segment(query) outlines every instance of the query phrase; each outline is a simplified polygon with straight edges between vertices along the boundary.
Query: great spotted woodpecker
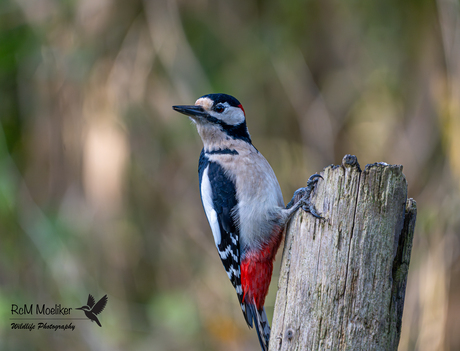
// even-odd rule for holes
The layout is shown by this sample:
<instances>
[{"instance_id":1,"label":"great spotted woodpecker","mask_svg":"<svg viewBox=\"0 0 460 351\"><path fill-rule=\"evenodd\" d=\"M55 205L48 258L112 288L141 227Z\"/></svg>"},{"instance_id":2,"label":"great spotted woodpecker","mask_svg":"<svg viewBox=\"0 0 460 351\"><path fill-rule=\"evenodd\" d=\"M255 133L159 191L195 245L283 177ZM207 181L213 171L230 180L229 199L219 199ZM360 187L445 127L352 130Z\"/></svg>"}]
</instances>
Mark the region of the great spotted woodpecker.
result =
<instances>
[{"instance_id":1,"label":"great spotted woodpecker","mask_svg":"<svg viewBox=\"0 0 460 351\"><path fill-rule=\"evenodd\" d=\"M318 218L322 218L310 203L310 194L315 184L321 176L317 174L310 177L305 188L298 189L289 203L285 208L281 191L276 177L269 163L253 145L247 128L244 109L238 100L227 94L209 94L198 99L194 105L173 106L174 110L186 115L195 123L204 145L199 160L199 181L202 204L213 234L216 247L228 276L236 291L243 314L249 327L255 325L262 350L268 350L270 329L264 307L265 300L271 279L274 258L280 245L287 222L300 207Z\"/></svg>"}]
</instances>

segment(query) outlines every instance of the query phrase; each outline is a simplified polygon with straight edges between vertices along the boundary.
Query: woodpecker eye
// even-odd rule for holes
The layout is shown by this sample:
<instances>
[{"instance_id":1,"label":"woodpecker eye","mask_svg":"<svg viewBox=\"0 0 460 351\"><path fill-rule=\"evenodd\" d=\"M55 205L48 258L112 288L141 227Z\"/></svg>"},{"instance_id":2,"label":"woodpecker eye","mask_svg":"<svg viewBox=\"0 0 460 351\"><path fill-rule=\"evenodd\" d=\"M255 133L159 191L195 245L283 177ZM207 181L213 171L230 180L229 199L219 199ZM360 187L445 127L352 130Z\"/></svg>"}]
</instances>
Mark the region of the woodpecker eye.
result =
<instances>
[{"instance_id":1,"label":"woodpecker eye","mask_svg":"<svg viewBox=\"0 0 460 351\"><path fill-rule=\"evenodd\" d=\"M214 110L219 113L222 113L225 109L225 107L221 104L219 104L215 106Z\"/></svg>"}]
</instances>

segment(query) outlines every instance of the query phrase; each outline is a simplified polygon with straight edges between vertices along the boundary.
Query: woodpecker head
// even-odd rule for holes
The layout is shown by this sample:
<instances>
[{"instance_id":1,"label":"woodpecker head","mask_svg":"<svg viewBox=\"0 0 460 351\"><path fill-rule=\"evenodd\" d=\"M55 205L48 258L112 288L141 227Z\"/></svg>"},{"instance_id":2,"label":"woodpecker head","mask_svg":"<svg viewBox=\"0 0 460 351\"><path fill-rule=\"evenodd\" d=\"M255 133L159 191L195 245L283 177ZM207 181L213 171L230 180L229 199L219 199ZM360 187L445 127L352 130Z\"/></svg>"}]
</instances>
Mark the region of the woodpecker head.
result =
<instances>
[{"instance_id":1,"label":"woodpecker head","mask_svg":"<svg viewBox=\"0 0 460 351\"><path fill-rule=\"evenodd\" d=\"M173 106L174 110L186 115L196 124L199 133L206 147L212 144L217 144L221 143L225 140L240 140L251 143L250 135L247 128L244 109L237 99L227 94L209 94L201 97L195 102L195 105L187 105Z\"/></svg>"}]
</instances>

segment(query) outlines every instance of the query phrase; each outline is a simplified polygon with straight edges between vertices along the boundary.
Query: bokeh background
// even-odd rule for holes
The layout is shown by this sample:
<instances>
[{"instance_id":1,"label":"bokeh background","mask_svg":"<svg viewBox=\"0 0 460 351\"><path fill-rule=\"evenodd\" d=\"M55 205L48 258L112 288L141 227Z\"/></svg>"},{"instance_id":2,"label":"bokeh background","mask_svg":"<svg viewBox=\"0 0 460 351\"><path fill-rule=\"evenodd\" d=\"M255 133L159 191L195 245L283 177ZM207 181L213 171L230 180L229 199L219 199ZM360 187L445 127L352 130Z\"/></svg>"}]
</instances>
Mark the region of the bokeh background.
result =
<instances>
[{"instance_id":1,"label":"bokeh background","mask_svg":"<svg viewBox=\"0 0 460 351\"><path fill-rule=\"evenodd\" d=\"M202 143L189 119L172 111L171 104L192 104L199 96L213 92L226 92L238 98L245 108L253 142L274 167L287 202L295 189L304 185L308 176L340 161L346 153L356 154L361 165L382 161L402 165L409 184L409 195L418 201L418 217L409 274L400 350L460 350L460 1L452 0L303 1L151 0L0 0L0 350L258 350L257 335L246 327L233 290L220 263L199 199L197 165ZM11 330L11 305L37 303L75 308L85 304L89 292L97 299L108 293L108 306L101 316L102 329L87 321L74 321L75 331L41 331ZM271 317L278 277L276 269L267 303L268 313Z\"/></svg>"}]
</instances>

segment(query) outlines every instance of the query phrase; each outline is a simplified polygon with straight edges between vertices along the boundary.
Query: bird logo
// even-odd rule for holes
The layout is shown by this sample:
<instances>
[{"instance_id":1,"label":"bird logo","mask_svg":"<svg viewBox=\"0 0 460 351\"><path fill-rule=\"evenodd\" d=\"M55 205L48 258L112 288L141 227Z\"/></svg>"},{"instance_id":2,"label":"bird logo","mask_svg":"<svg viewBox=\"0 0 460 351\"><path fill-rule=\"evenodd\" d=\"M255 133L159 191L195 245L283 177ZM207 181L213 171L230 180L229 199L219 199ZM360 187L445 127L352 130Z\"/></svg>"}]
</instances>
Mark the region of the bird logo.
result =
<instances>
[{"instance_id":1,"label":"bird logo","mask_svg":"<svg viewBox=\"0 0 460 351\"><path fill-rule=\"evenodd\" d=\"M101 328L101 324L96 315L100 314L104 309L107 303L108 299L107 295L103 296L96 304L94 297L90 294L89 293L87 304L79 308L75 308L78 310L83 310L85 314L92 322L95 321Z\"/></svg>"}]
</instances>

